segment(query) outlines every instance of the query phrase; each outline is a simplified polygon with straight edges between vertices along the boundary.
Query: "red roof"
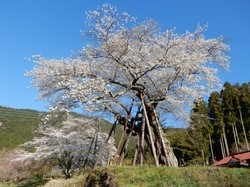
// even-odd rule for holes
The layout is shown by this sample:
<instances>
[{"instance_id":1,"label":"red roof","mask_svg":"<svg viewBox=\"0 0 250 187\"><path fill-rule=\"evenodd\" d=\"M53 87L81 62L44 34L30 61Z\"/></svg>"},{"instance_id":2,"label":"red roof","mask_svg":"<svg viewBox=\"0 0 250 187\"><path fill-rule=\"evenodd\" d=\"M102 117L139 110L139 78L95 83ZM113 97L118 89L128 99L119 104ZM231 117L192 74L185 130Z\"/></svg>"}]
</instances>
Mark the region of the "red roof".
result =
<instances>
[{"instance_id":1,"label":"red roof","mask_svg":"<svg viewBox=\"0 0 250 187\"><path fill-rule=\"evenodd\" d=\"M238 154L233 155L233 157L241 161L250 159L250 151L246 151L248 152L245 152Z\"/></svg>"},{"instance_id":2,"label":"red roof","mask_svg":"<svg viewBox=\"0 0 250 187\"><path fill-rule=\"evenodd\" d=\"M228 163L232 158L232 156L227 156L229 157L226 157L219 161L213 164L215 166L223 165Z\"/></svg>"},{"instance_id":3,"label":"red roof","mask_svg":"<svg viewBox=\"0 0 250 187\"><path fill-rule=\"evenodd\" d=\"M250 160L250 151L246 151L246 152L239 153L232 155L229 156L224 158L221 160L213 164L215 166L225 165L229 163L230 161L234 161L241 162L246 160Z\"/></svg>"}]
</instances>

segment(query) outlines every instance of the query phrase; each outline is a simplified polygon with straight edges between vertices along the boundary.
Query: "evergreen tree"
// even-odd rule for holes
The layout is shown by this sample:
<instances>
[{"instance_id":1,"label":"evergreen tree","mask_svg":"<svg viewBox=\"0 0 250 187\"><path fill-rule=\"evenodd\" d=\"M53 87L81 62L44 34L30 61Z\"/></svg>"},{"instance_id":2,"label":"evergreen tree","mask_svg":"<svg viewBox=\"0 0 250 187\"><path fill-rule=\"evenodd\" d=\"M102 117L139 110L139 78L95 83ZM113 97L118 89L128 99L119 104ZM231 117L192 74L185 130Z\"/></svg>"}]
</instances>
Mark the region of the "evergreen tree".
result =
<instances>
[{"instance_id":1,"label":"evergreen tree","mask_svg":"<svg viewBox=\"0 0 250 187\"><path fill-rule=\"evenodd\" d=\"M166 128L168 129L164 129L166 137L169 139L173 148L174 153L178 161L178 165L181 166L186 166L190 164L190 160L191 160L197 156L196 152L194 150L193 145L191 145L189 139L187 129L181 128Z\"/></svg>"},{"instance_id":2,"label":"evergreen tree","mask_svg":"<svg viewBox=\"0 0 250 187\"><path fill-rule=\"evenodd\" d=\"M209 100L209 114L210 120L214 130L212 137L213 141L213 145L215 149L215 155L217 159L220 159L228 154L227 151L227 144L232 153L249 150L249 145L250 119L250 83L236 84L232 85L228 82L225 82L224 86L220 93L214 92L210 95Z\"/></svg>"},{"instance_id":3,"label":"evergreen tree","mask_svg":"<svg viewBox=\"0 0 250 187\"><path fill-rule=\"evenodd\" d=\"M208 108L207 103L201 98L199 98L194 101L194 106L191 112L191 117L190 127L188 128L189 138L189 139L194 147L194 151L196 152L197 156L194 160L199 160L199 163L204 165L209 162L207 162L209 157L210 157L209 140L209 135L213 133L213 128L210 123L208 113Z\"/></svg>"},{"instance_id":4,"label":"evergreen tree","mask_svg":"<svg viewBox=\"0 0 250 187\"><path fill-rule=\"evenodd\" d=\"M219 160L225 156L225 150L222 146L222 136L223 130L222 130L224 125L223 120L223 114L221 110L222 100L221 102L220 94L217 92L212 92L209 98L208 103L208 113L212 127L213 125L213 130L212 138L214 147L215 155L215 159Z\"/></svg>"},{"instance_id":5,"label":"evergreen tree","mask_svg":"<svg viewBox=\"0 0 250 187\"><path fill-rule=\"evenodd\" d=\"M234 153L239 152L238 143L238 136L236 124L237 120L235 110L235 102L237 99L235 92L234 86L232 86L229 82L225 82L223 89L221 91L220 96L222 100L222 107L221 109L223 113L223 119L225 126L224 125L226 141L228 142L228 147L231 148L231 153Z\"/></svg>"},{"instance_id":6,"label":"evergreen tree","mask_svg":"<svg viewBox=\"0 0 250 187\"><path fill-rule=\"evenodd\" d=\"M249 150L250 144L249 146L250 132L249 134L250 130L250 82L246 83L243 83L241 87L239 89L240 98L239 100L239 104L238 108L240 121L242 125L242 127L244 139L246 149Z\"/></svg>"}]
</instances>

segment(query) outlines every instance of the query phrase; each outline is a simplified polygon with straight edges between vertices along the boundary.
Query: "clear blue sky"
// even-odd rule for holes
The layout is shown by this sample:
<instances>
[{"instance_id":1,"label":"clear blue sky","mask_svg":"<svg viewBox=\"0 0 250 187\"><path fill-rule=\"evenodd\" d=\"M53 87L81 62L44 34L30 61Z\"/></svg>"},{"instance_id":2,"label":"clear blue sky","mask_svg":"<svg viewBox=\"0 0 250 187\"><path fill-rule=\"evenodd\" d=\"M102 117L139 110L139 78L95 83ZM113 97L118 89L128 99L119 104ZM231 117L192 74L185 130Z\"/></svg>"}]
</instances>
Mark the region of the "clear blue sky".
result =
<instances>
[{"instance_id":1,"label":"clear blue sky","mask_svg":"<svg viewBox=\"0 0 250 187\"><path fill-rule=\"evenodd\" d=\"M226 41L231 47L231 67L229 72L221 73L220 76L223 82L228 81L232 83L242 83L250 81L250 0L244 0L157 0L111 0L107 1L101 0L0 0L0 83L1 87L0 92L0 105L15 108L27 108L39 110L47 110L47 104L36 100L36 90L29 87L31 79L24 76L25 71L32 69L32 63L28 62L24 59L30 57L34 54L39 54L49 58L56 57L54 58L69 57L72 53L72 51L80 49L86 44L80 33L84 28L85 11L96 9L97 6L105 3L109 3L117 7L120 12L127 12L136 17L141 21L147 18L152 18L161 24L165 28L171 28L176 27L177 32L182 33L187 30L193 31L199 22L202 25L208 23L209 27L206 37L217 37L222 35Z\"/></svg>"}]
</instances>

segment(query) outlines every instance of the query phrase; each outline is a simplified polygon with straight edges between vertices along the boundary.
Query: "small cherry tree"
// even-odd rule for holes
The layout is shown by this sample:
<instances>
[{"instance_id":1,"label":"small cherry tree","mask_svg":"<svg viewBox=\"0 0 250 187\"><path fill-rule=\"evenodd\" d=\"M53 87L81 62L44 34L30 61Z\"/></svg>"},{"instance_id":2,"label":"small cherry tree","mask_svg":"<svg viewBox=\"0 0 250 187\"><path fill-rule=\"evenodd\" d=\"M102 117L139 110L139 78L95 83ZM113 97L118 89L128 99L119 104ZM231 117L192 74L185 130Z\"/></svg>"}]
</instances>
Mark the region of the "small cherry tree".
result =
<instances>
[{"instance_id":1,"label":"small cherry tree","mask_svg":"<svg viewBox=\"0 0 250 187\"><path fill-rule=\"evenodd\" d=\"M226 54L229 50L228 46L224 44L222 37L207 39L203 36L208 26L198 26L194 32L187 32L180 35L176 33L174 29L163 31L159 25L151 19L138 23L135 18L126 13L119 14L114 6L106 4L94 11L87 12L86 30L82 31L83 36L90 41L74 58L60 59L47 59L38 55L31 59L36 65L27 75L33 77L33 86L39 89L39 98L48 101L54 106L68 109L78 107L84 110L110 112L114 114L127 131L139 136L139 152L143 152L144 140L148 143L157 165L170 165L160 126L160 119L168 114L188 120L187 107L191 106L194 99L200 95L206 94L220 86L220 81L217 75L219 69L228 69L229 63L229 58ZM158 114L164 112L159 119Z\"/></svg>"},{"instance_id":2,"label":"small cherry tree","mask_svg":"<svg viewBox=\"0 0 250 187\"><path fill-rule=\"evenodd\" d=\"M66 178L70 178L75 171L80 168L84 169L87 165L89 166L93 166L97 158L97 154L102 148L104 145L104 152L98 164L103 165L107 163L109 157L114 156L116 149L114 145L110 141L105 145L102 143L107 139L107 134L99 132L95 126L96 121L88 119L78 118L73 118L70 114L65 122L59 125L58 124L53 126L50 124L45 124L41 125L37 131L37 136L31 141L25 143L22 147L29 148L35 148L35 152L22 152L14 161L25 161L34 160L40 162L47 162L52 164L55 163L59 166Z\"/></svg>"}]
</instances>

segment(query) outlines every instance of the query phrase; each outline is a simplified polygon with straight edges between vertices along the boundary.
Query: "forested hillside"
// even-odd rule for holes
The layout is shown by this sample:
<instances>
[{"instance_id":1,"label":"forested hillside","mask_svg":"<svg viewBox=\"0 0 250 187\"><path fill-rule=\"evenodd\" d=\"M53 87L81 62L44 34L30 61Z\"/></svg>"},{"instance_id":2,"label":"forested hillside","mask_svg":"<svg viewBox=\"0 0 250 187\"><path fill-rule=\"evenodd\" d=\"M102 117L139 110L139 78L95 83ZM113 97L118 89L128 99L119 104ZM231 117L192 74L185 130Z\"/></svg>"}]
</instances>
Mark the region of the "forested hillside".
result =
<instances>
[{"instance_id":1,"label":"forested hillside","mask_svg":"<svg viewBox=\"0 0 250 187\"><path fill-rule=\"evenodd\" d=\"M40 112L35 110L25 109L17 109L1 106L0 107L0 151L4 149L13 149L26 142L32 140L35 134L35 131L38 127L40 123L43 116L45 116L45 112ZM101 119L99 120L100 126L100 131L108 134L111 128L111 124L105 120ZM115 143L117 143L122 130L121 126L116 127L116 132L113 137L116 139ZM67 118L62 116L58 116L52 123L56 122L60 123ZM87 117L77 113L70 113L74 116L80 118L87 118ZM131 144L135 144L134 140Z\"/></svg>"},{"instance_id":2,"label":"forested hillside","mask_svg":"<svg viewBox=\"0 0 250 187\"><path fill-rule=\"evenodd\" d=\"M180 165L193 165L191 164L206 165L211 164L229 155L249 150L250 130L250 83L237 84L231 85L229 82L225 82L223 89L219 92L212 92L207 102L201 98L197 98L194 102L190 117L191 119L189 127L185 129L179 129L169 128L165 130L167 138L169 138Z\"/></svg>"},{"instance_id":3,"label":"forested hillside","mask_svg":"<svg viewBox=\"0 0 250 187\"><path fill-rule=\"evenodd\" d=\"M6 149L12 149L18 147L19 145L24 143L30 140L34 137L34 132L37 128L39 124L40 120L40 116L38 111L26 109L16 109L0 106L0 151L5 148Z\"/></svg>"}]
</instances>

